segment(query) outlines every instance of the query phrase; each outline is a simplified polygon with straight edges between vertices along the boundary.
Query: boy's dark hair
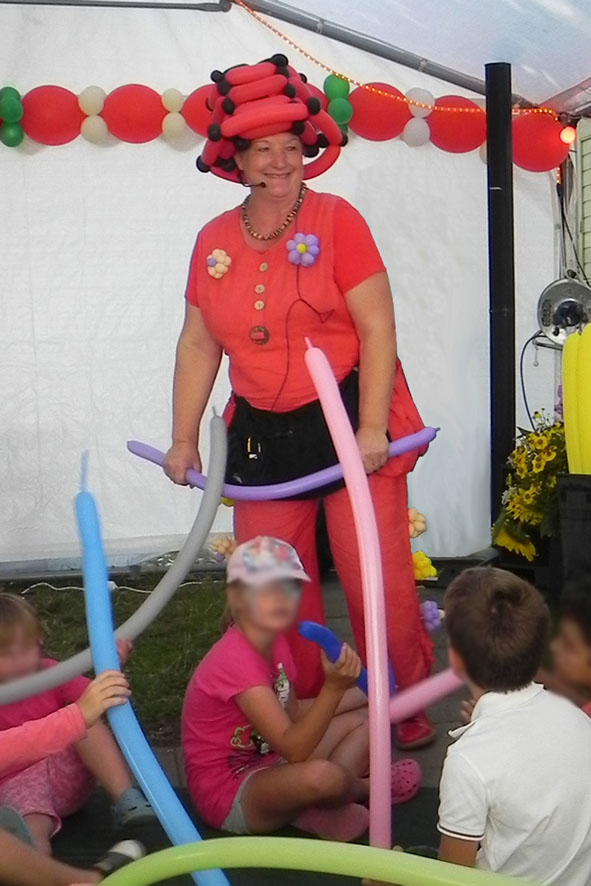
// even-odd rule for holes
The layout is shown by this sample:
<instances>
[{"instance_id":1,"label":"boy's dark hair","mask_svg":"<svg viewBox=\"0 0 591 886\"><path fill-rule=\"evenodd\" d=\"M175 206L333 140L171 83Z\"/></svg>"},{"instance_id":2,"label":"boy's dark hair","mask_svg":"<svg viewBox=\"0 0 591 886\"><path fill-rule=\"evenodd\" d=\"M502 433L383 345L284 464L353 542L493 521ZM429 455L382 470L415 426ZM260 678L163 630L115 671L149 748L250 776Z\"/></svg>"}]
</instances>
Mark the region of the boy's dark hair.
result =
<instances>
[{"instance_id":1,"label":"boy's dark hair","mask_svg":"<svg viewBox=\"0 0 591 886\"><path fill-rule=\"evenodd\" d=\"M496 568L468 568L452 581L444 597L445 623L451 647L461 656L469 679L482 689L504 692L520 689L532 681L539 667L549 635L550 619L548 610L541 596L533 586L509 572Z\"/></svg>"},{"instance_id":2,"label":"boy's dark hair","mask_svg":"<svg viewBox=\"0 0 591 886\"><path fill-rule=\"evenodd\" d=\"M591 582L580 577L568 579L561 600L561 616L575 622L588 645L591 646Z\"/></svg>"}]
</instances>

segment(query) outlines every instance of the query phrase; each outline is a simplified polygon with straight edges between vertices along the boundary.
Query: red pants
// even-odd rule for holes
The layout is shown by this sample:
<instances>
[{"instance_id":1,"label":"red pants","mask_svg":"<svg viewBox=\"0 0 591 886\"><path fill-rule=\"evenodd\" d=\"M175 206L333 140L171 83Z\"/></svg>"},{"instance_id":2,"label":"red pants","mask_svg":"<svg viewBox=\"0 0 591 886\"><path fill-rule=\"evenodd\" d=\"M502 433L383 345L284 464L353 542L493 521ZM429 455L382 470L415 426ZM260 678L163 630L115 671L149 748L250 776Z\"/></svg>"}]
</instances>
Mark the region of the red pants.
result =
<instances>
[{"instance_id":1,"label":"red pants","mask_svg":"<svg viewBox=\"0 0 591 886\"><path fill-rule=\"evenodd\" d=\"M389 655L400 687L404 688L426 677L433 663L432 644L423 626L414 578L408 527L408 502L406 476L390 478L380 472L368 477L376 515L382 555ZM312 582L305 585L300 611L300 619L325 623L316 549L316 522L319 500L297 500L299 501L235 502L235 533L238 541L243 542L258 535L271 535L291 543L296 549ZM365 662L365 642L361 580L355 528L347 491L343 489L326 497L324 501L330 543L335 565L346 596L357 649ZM289 639L297 670L296 692L301 699L317 695L323 681L319 647L300 637L295 628Z\"/></svg>"}]
</instances>

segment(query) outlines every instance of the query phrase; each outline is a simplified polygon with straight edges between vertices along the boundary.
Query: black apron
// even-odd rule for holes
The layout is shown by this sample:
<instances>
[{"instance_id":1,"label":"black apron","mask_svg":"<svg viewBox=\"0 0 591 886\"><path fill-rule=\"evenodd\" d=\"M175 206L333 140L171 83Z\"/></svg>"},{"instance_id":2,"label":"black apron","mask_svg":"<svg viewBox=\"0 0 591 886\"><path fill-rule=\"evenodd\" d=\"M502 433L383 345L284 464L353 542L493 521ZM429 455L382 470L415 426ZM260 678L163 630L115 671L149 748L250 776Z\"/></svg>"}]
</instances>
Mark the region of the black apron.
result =
<instances>
[{"instance_id":1,"label":"black apron","mask_svg":"<svg viewBox=\"0 0 591 886\"><path fill-rule=\"evenodd\" d=\"M228 457L226 483L248 486L261 486L280 483L300 478L334 465L339 461L318 399L289 412L276 412L258 409L252 406L243 397L235 397L236 408L228 431ZM354 432L358 430L359 412L359 372L356 368L339 384L339 390ZM296 499L317 498L343 488L344 482L340 480L321 488L292 497Z\"/></svg>"}]
</instances>

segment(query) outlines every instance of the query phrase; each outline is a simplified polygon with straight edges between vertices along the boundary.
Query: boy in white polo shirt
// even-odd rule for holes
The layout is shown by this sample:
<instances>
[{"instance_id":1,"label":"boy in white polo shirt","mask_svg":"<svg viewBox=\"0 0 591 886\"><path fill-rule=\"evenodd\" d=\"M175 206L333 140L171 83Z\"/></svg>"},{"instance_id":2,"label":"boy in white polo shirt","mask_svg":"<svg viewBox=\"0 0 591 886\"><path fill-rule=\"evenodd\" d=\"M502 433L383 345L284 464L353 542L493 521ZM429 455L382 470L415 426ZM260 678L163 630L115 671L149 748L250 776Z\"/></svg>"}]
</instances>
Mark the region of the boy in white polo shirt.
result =
<instances>
[{"instance_id":1,"label":"boy in white polo shirt","mask_svg":"<svg viewBox=\"0 0 591 886\"><path fill-rule=\"evenodd\" d=\"M546 646L550 622L547 609L539 593L526 582L501 569L468 569L453 581L444 597L451 666L466 682L476 702L469 724L450 733L458 740L447 751L440 787L439 830L442 835L439 856L444 861L515 875L544 886L591 886L591 720L570 702L551 693L533 681Z\"/></svg>"}]
</instances>

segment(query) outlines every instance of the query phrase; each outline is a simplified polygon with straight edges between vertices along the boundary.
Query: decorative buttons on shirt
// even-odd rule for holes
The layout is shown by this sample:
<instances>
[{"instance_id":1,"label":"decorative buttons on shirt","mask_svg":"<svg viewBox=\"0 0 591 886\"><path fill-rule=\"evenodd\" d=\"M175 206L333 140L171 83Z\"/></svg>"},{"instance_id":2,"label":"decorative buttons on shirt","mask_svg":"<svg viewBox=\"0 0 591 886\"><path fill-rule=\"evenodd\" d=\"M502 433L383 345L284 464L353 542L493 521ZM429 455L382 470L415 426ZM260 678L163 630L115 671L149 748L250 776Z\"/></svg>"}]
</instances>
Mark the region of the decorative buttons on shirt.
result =
<instances>
[{"instance_id":1,"label":"decorative buttons on shirt","mask_svg":"<svg viewBox=\"0 0 591 886\"><path fill-rule=\"evenodd\" d=\"M259 269L262 273L263 272L267 271L269 266L267 262L262 262L259 267Z\"/></svg>"},{"instance_id":2,"label":"decorative buttons on shirt","mask_svg":"<svg viewBox=\"0 0 591 886\"><path fill-rule=\"evenodd\" d=\"M255 287L255 291L257 294L261 294L265 292L265 287L264 285L259 283Z\"/></svg>"},{"instance_id":3,"label":"decorative buttons on shirt","mask_svg":"<svg viewBox=\"0 0 591 886\"><path fill-rule=\"evenodd\" d=\"M262 300L257 300L254 304L254 308L258 311L262 310L265 306L265 302Z\"/></svg>"},{"instance_id":4,"label":"decorative buttons on shirt","mask_svg":"<svg viewBox=\"0 0 591 886\"><path fill-rule=\"evenodd\" d=\"M269 331L266 327L259 325L251 328L250 334L250 338L253 343L257 345L265 345L269 341L270 335Z\"/></svg>"}]
</instances>

